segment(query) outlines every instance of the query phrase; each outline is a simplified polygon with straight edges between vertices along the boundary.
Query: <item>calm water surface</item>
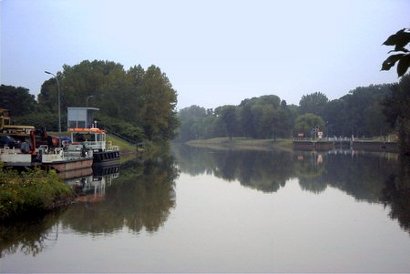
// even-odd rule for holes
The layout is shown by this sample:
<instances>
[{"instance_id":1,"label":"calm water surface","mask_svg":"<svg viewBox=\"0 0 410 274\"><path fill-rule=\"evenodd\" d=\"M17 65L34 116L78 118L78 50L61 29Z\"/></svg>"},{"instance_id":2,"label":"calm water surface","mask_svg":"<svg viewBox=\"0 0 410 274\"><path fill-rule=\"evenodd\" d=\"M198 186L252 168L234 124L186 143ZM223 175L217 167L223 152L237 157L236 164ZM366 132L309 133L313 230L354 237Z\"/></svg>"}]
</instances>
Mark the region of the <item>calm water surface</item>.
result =
<instances>
[{"instance_id":1,"label":"calm water surface","mask_svg":"<svg viewBox=\"0 0 410 274\"><path fill-rule=\"evenodd\" d=\"M39 220L0 225L0 272L410 272L410 182L408 174L401 169L396 156L388 154L369 154L346 152L330 153L259 151L228 151L174 147L173 152L143 163L136 160L125 163L112 173L83 179L81 199L68 209L45 216Z\"/></svg>"}]
</instances>

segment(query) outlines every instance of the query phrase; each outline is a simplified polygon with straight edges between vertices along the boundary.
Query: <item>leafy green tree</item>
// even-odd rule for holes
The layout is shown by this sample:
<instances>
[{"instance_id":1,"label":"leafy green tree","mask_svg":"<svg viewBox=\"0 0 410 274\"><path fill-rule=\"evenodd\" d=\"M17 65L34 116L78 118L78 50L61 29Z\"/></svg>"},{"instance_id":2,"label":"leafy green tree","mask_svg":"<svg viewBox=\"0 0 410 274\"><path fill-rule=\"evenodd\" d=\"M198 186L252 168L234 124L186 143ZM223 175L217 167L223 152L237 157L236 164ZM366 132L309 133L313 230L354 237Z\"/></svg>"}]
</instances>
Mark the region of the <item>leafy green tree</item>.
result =
<instances>
[{"instance_id":1,"label":"leafy green tree","mask_svg":"<svg viewBox=\"0 0 410 274\"><path fill-rule=\"evenodd\" d=\"M256 138L256 132L252 110L252 106L253 102L252 99L244 99L239 106L239 114L241 123L241 127L243 132L244 137L249 137Z\"/></svg>"},{"instance_id":2,"label":"leafy green tree","mask_svg":"<svg viewBox=\"0 0 410 274\"><path fill-rule=\"evenodd\" d=\"M264 95L266 96L256 97L249 99L243 100L239 106L239 114L242 133L245 137L260 138L273 138L277 132L280 132L279 128L284 125L280 119L281 101L279 97L275 95Z\"/></svg>"},{"instance_id":3,"label":"leafy green tree","mask_svg":"<svg viewBox=\"0 0 410 274\"><path fill-rule=\"evenodd\" d=\"M219 117L222 122L226 131L226 134L231 140L233 136L237 134L238 130L238 118L237 114L236 107L232 105L225 105L214 110Z\"/></svg>"},{"instance_id":4,"label":"leafy green tree","mask_svg":"<svg viewBox=\"0 0 410 274\"><path fill-rule=\"evenodd\" d=\"M350 135L371 137L374 136L386 135L391 131L387 122L382 113L383 109L381 104L386 96L390 93L390 85L385 84L383 85L371 85L367 87L359 87L351 91L346 95L340 98L327 103L323 110L322 117L326 123L327 135L332 136L352 136Z\"/></svg>"},{"instance_id":5,"label":"leafy green tree","mask_svg":"<svg viewBox=\"0 0 410 274\"><path fill-rule=\"evenodd\" d=\"M406 74L408 75L403 76L398 84L393 85L391 94L387 96L383 104L384 106L384 113L389 121L391 126L397 129L399 137L400 149L401 153L404 154L410 155L410 91L410 75Z\"/></svg>"},{"instance_id":6,"label":"leafy green tree","mask_svg":"<svg viewBox=\"0 0 410 274\"><path fill-rule=\"evenodd\" d=\"M296 117L292 111L287 104L285 100L282 100L281 103L280 109L278 113L277 123L276 128L276 135L280 137L288 138L292 135L292 131L294 124L295 117Z\"/></svg>"},{"instance_id":7,"label":"leafy green tree","mask_svg":"<svg viewBox=\"0 0 410 274\"><path fill-rule=\"evenodd\" d=\"M43 128L47 130L48 131L57 131L58 129L58 117L56 113L52 113L47 111L43 111L39 110L41 111L36 111L29 114L13 118L14 123L20 125L30 125L35 127L36 128ZM63 121L65 117L66 116L62 116Z\"/></svg>"},{"instance_id":8,"label":"leafy green tree","mask_svg":"<svg viewBox=\"0 0 410 274\"><path fill-rule=\"evenodd\" d=\"M0 108L4 108L9 110L12 118L25 115L32 113L35 109L37 104L33 95L29 94L29 90L23 87L17 87L4 85L0 85Z\"/></svg>"},{"instance_id":9,"label":"leafy green tree","mask_svg":"<svg viewBox=\"0 0 410 274\"><path fill-rule=\"evenodd\" d=\"M279 97L274 95L266 95L243 100L239 106L222 106L215 109L216 110L202 108L198 106L192 106L179 111L180 127L178 141L186 141L191 139L221 137L226 136L230 137L237 136L241 136L253 138L266 138L289 137L293 128L294 117L296 116L297 106L288 106L285 101L281 101Z\"/></svg>"},{"instance_id":10,"label":"leafy green tree","mask_svg":"<svg viewBox=\"0 0 410 274\"><path fill-rule=\"evenodd\" d=\"M410 42L410 29L406 28L400 30L396 33L388 37L388 39L382 44L388 46L395 46L395 48L388 53L395 53L391 55L383 62L381 70L390 70L397 62L397 73L399 77L403 76L406 72L410 66L410 51L406 48Z\"/></svg>"},{"instance_id":11,"label":"leafy green tree","mask_svg":"<svg viewBox=\"0 0 410 274\"><path fill-rule=\"evenodd\" d=\"M255 126L256 136L258 138L269 138L273 137L274 128L276 124L277 120L277 116L276 109L272 105L268 104L254 104L251 109L253 118L253 122Z\"/></svg>"},{"instance_id":12,"label":"leafy green tree","mask_svg":"<svg viewBox=\"0 0 410 274\"><path fill-rule=\"evenodd\" d=\"M178 113L178 118L180 122L178 141L185 141L197 139L204 137L205 133L203 132L205 119L207 116L207 112L205 108L194 105L189 107L181 109Z\"/></svg>"},{"instance_id":13,"label":"leafy green tree","mask_svg":"<svg viewBox=\"0 0 410 274\"><path fill-rule=\"evenodd\" d=\"M302 133L306 136L309 136L314 137L313 130L319 130L323 131L325 126L325 123L321 117L315 114L311 113L307 113L297 117L295 123L295 133Z\"/></svg>"},{"instance_id":14,"label":"leafy green tree","mask_svg":"<svg viewBox=\"0 0 410 274\"><path fill-rule=\"evenodd\" d=\"M151 140L161 140L164 136L167 139L172 138L177 125L176 111L175 111L177 100L177 95L175 90L173 90L171 83L164 73L161 72L160 68L154 66L150 66L145 73L143 80L143 87L141 97L144 103L141 113L142 119L142 127L146 136Z\"/></svg>"},{"instance_id":15,"label":"leafy green tree","mask_svg":"<svg viewBox=\"0 0 410 274\"><path fill-rule=\"evenodd\" d=\"M351 136L351 128L350 123L348 118L348 114L347 110L346 103L343 99L337 99L331 101L325 106L323 114L324 119L326 122L326 131L327 129L326 136Z\"/></svg>"},{"instance_id":16,"label":"leafy green tree","mask_svg":"<svg viewBox=\"0 0 410 274\"><path fill-rule=\"evenodd\" d=\"M326 95L320 92L316 92L311 94L305 95L303 95L299 103L300 107L300 113L303 114L308 113L312 113L321 116L326 105L329 101Z\"/></svg>"},{"instance_id":17,"label":"leafy green tree","mask_svg":"<svg viewBox=\"0 0 410 274\"><path fill-rule=\"evenodd\" d=\"M128 93L128 100L134 102L134 106L132 110L128 112L128 117L137 124L140 125L143 123L142 111L144 108L144 100L142 100L143 96L143 87L145 71L140 64L132 67L126 72L128 81L130 82L133 88L132 92Z\"/></svg>"},{"instance_id":18,"label":"leafy green tree","mask_svg":"<svg viewBox=\"0 0 410 274\"><path fill-rule=\"evenodd\" d=\"M67 106L91 106L101 108L97 116L106 120L101 122L110 130L119 131L119 134L139 142L141 138L155 141L166 141L172 139L178 126L178 122L175 111L177 99L177 94L166 75L157 66L152 66L145 70L139 65L131 67L127 72L121 64L109 61L101 61L97 60L91 61L86 60L74 66L63 65L63 72L58 72L57 76L61 86L61 108L64 114ZM56 114L57 90L57 82L52 78L43 83L38 99L41 108Z\"/></svg>"}]
</instances>

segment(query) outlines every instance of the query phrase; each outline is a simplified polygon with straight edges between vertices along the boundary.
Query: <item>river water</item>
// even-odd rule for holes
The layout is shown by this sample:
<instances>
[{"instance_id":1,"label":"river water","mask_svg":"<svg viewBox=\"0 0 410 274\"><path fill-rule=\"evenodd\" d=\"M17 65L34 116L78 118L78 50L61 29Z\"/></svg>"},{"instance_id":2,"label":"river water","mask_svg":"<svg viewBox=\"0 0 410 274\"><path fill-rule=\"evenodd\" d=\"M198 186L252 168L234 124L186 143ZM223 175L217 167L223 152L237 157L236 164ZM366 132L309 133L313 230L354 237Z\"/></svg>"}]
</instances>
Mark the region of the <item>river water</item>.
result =
<instances>
[{"instance_id":1,"label":"river water","mask_svg":"<svg viewBox=\"0 0 410 274\"><path fill-rule=\"evenodd\" d=\"M177 146L170 152L144 162L136 159L98 175L76 179L81 193L78 202L66 209L35 219L17 223L0 225L0 272L410 272L410 182L407 175L402 173L396 154L359 153L350 151L316 152L253 151L213 150Z\"/></svg>"}]
</instances>

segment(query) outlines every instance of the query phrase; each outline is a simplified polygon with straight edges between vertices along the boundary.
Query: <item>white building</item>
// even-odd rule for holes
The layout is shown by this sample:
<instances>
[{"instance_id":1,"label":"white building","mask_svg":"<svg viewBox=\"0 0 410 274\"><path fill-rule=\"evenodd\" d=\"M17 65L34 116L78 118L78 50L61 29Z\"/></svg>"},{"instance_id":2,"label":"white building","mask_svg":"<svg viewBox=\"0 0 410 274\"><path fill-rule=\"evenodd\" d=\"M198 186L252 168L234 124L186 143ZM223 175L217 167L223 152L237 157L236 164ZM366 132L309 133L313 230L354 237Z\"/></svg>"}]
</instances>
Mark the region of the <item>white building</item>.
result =
<instances>
[{"instance_id":1,"label":"white building","mask_svg":"<svg viewBox=\"0 0 410 274\"><path fill-rule=\"evenodd\" d=\"M67 110L67 128L90 128L92 125L94 121L94 113L99 110L99 108L89 107L68 107Z\"/></svg>"}]
</instances>

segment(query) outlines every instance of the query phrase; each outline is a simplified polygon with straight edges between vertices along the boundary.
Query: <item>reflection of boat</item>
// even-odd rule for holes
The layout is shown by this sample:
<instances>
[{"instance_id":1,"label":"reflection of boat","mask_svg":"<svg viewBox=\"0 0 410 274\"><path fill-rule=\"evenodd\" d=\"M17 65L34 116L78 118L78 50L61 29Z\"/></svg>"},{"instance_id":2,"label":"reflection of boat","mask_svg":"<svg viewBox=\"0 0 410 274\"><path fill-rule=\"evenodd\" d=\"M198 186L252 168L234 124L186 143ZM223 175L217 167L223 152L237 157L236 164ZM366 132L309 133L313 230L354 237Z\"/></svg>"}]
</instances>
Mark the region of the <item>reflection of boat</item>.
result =
<instances>
[{"instance_id":1,"label":"reflection of boat","mask_svg":"<svg viewBox=\"0 0 410 274\"><path fill-rule=\"evenodd\" d=\"M118 146L114 146L109 142L106 141L106 133L104 130L97 128L93 127L91 128L70 128L69 130L71 133L71 139L74 144L80 144L84 145L88 149L93 150L94 163L112 163L112 161L119 160L120 156L119 148Z\"/></svg>"},{"instance_id":2,"label":"reflection of boat","mask_svg":"<svg viewBox=\"0 0 410 274\"><path fill-rule=\"evenodd\" d=\"M330 150L334 148L334 143L333 141L323 140L300 140L296 139L294 140L293 141L293 146L295 150L305 150L310 151L314 150L319 151L325 151Z\"/></svg>"},{"instance_id":3,"label":"reflection of boat","mask_svg":"<svg viewBox=\"0 0 410 274\"><path fill-rule=\"evenodd\" d=\"M93 167L93 173L88 175L70 179L66 179L65 183L73 187L78 196L76 200L78 202L98 202L104 200L106 186L110 186L113 180L119 177L119 165L114 165L116 166L102 167L97 168L97 169Z\"/></svg>"},{"instance_id":4,"label":"reflection of boat","mask_svg":"<svg viewBox=\"0 0 410 274\"><path fill-rule=\"evenodd\" d=\"M90 167L86 168L79 169L66 171L58 173L58 177L59 177L64 180L65 180L82 177L87 176L89 176L93 174L93 169Z\"/></svg>"}]
</instances>

